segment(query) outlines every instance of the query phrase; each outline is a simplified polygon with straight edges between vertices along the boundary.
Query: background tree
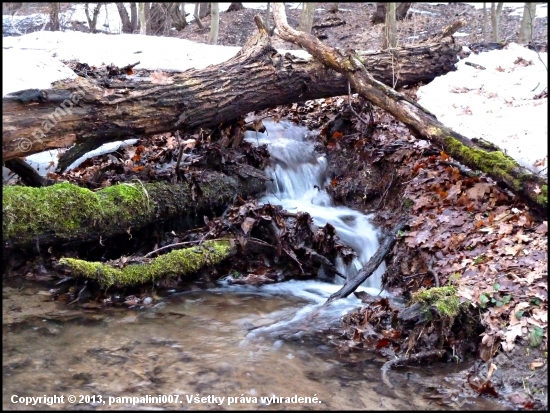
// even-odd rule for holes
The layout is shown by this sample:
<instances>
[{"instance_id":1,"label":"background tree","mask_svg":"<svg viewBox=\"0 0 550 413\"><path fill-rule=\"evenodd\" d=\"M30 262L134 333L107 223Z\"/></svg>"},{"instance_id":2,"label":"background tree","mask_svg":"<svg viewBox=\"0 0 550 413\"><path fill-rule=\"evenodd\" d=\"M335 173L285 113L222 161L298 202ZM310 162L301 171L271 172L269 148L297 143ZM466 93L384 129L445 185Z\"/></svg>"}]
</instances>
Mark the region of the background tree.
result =
<instances>
[{"instance_id":1,"label":"background tree","mask_svg":"<svg viewBox=\"0 0 550 413\"><path fill-rule=\"evenodd\" d=\"M244 10L245 7L244 6L242 2L240 3L231 3L228 9L227 8L227 12L230 12Z\"/></svg>"},{"instance_id":2,"label":"background tree","mask_svg":"<svg viewBox=\"0 0 550 413\"><path fill-rule=\"evenodd\" d=\"M211 25L210 32L208 40L208 44L217 44L218 37L219 31L219 3L211 3Z\"/></svg>"},{"instance_id":3,"label":"background tree","mask_svg":"<svg viewBox=\"0 0 550 413\"><path fill-rule=\"evenodd\" d=\"M91 33L96 33L97 31L96 27L97 23L97 19L101 8L103 4L104 3L97 3L93 10L92 17L90 17L89 8L89 3L85 3L84 6L85 12L89 27Z\"/></svg>"},{"instance_id":4,"label":"background tree","mask_svg":"<svg viewBox=\"0 0 550 413\"><path fill-rule=\"evenodd\" d=\"M333 13L337 13L339 10L339 3L330 3L328 7L328 12Z\"/></svg>"},{"instance_id":5,"label":"background tree","mask_svg":"<svg viewBox=\"0 0 550 413\"><path fill-rule=\"evenodd\" d=\"M314 15L315 11L315 3L302 3L303 5L302 11L300 17L299 30L306 33L311 33L313 22Z\"/></svg>"},{"instance_id":6,"label":"background tree","mask_svg":"<svg viewBox=\"0 0 550 413\"><path fill-rule=\"evenodd\" d=\"M482 30L483 36L483 43L486 44L487 44L488 23L488 17L486 3L485 1L483 4L483 26Z\"/></svg>"},{"instance_id":7,"label":"background tree","mask_svg":"<svg viewBox=\"0 0 550 413\"><path fill-rule=\"evenodd\" d=\"M200 13L200 4L202 3L195 3L194 12L193 16L199 28L199 29L203 30L204 28L204 26L201 20Z\"/></svg>"},{"instance_id":8,"label":"background tree","mask_svg":"<svg viewBox=\"0 0 550 413\"><path fill-rule=\"evenodd\" d=\"M211 14L211 3L198 3L199 5L199 16L201 19Z\"/></svg>"},{"instance_id":9,"label":"background tree","mask_svg":"<svg viewBox=\"0 0 550 413\"><path fill-rule=\"evenodd\" d=\"M372 16L371 20L373 24L379 24L385 22L386 14L386 6L390 3L384 3L378 2L380 3L376 3L376 11ZM410 8L413 3L395 3L397 4L395 12L395 18L398 20L403 20L405 19Z\"/></svg>"},{"instance_id":10,"label":"background tree","mask_svg":"<svg viewBox=\"0 0 550 413\"><path fill-rule=\"evenodd\" d=\"M147 33L147 21L145 11L145 7L146 9L145 3L138 3L139 14L140 32L141 35L146 35Z\"/></svg>"},{"instance_id":11,"label":"background tree","mask_svg":"<svg viewBox=\"0 0 550 413\"><path fill-rule=\"evenodd\" d=\"M533 34L535 25L536 7L536 3L525 3L523 15L520 28L519 36L519 40L518 40L520 44L526 44L530 43L533 39Z\"/></svg>"},{"instance_id":12,"label":"background tree","mask_svg":"<svg viewBox=\"0 0 550 413\"><path fill-rule=\"evenodd\" d=\"M59 13L60 11L60 3L50 3L50 30L53 31L59 31L60 29Z\"/></svg>"},{"instance_id":13,"label":"background tree","mask_svg":"<svg viewBox=\"0 0 550 413\"><path fill-rule=\"evenodd\" d=\"M391 2L386 4L386 12L384 33L383 44L383 49L391 48L395 48L397 45L397 36L396 13L396 2Z\"/></svg>"},{"instance_id":14,"label":"background tree","mask_svg":"<svg viewBox=\"0 0 550 413\"><path fill-rule=\"evenodd\" d=\"M491 5L491 11L492 33L492 42L499 42L500 38L500 18L502 11L503 3L494 3L494 1Z\"/></svg>"},{"instance_id":15,"label":"background tree","mask_svg":"<svg viewBox=\"0 0 550 413\"><path fill-rule=\"evenodd\" d=\"M116 2L115 4L117 8L121 20L122 26L122 32L125 33L133 33L133 29L134 25L132 23L130 19L130 17L126 8L122 2ZM136 25L137 27L137 23L136 21Z\"/></svg>"}]
</instances>

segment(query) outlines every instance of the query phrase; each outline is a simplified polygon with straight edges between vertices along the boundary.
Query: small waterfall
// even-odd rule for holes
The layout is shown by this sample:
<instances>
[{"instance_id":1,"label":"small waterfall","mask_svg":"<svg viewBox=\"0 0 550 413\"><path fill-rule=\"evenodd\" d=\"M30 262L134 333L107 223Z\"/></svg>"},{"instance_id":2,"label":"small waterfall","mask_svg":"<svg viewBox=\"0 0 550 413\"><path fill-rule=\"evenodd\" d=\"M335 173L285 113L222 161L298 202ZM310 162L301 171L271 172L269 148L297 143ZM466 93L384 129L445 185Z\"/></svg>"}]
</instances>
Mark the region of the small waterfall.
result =
<instances>
[{"instance_id":1,"label":"small waterfall","mask_svg":"<svg viewBox=\"0 0 550 413\"><path fill-rule=\"evenodd\" d=\"M334 226L342 243L354 249L358 258L346 266L340 258L336 264L337 269L348 278L354 276L368 261L375 253L379 245L378 232L371 223L369 216L346 207L334 206L332 200L324 188L329 179L326 157L315 154L313 143L308 138L308 129L284 121L276 123L272 121L264 120L267 133L247 132L244 138L255 145L267 144L272 163L265 171L274 181L269 184L267 194L259 202L281 205L288 211L302 211L310 213L316 226L324 226L327 222ZM385 265L383 262L363 286L381 291L381 278L385 270ZM343 283L338 276L336 282Z\"/></svg>"}]
</instances>

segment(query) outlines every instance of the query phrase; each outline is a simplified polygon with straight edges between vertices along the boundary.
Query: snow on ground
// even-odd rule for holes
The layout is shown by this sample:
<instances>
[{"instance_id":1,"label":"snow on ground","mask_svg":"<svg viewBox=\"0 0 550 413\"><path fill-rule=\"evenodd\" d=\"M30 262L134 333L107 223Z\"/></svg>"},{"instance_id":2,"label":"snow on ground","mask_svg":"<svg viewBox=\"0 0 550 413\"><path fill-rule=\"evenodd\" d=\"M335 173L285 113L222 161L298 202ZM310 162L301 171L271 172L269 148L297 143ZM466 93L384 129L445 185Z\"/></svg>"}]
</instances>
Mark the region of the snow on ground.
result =
<instances>
[{"instance_id":1,"label":"snow on ground","mask_svg":"<svg viewBox=\"0 0 550 413\"><path fill-rule=\"evenodd\" d=\"M435 114L443 124L470 138L483 138L506 150L508 154L524 166L536 172L546 168L548 151L547 136L548 111L547 100L533 98L548 87L547 53L540 53L541 62L537 53L517 44L511 44L504 49L471 55L457 64L458 70L439 77L418 91L419 103ZM479 64L487 69L482 71L466 64L468 62ZM535 167L536 162L544 164Z\"/></svg>"},{"instance_id":2,"label":"snow on ground","mask_svg":"<svg viewBox=\"0 0 550 413\"><path fill-rule=\"evenodd\" d=\"M420 103L436 115L440 121L468 137L481 137L498 145L525 166L535 170L546 168L546 163L535 168L533 164L547 157L547 98L537 100L533 97L547 88L547 71L536 53L518 45L513 44L504 49L473 55L457 64L458 70L439 77L429 84L420 88L418 92ZM78 32L49 32L41 31L18 37L3 37L3 95L19 90L34 88L48 88L52 81L75 77L74 73L60 61L75 59L91 65L113 64L123 66L140 61L139 68L182 71L191 68L203 68L211 64L221 63L235 55L240 48L200 44L181 39L150 36L93 34ZM56 151L50 151L44 155L36 154L29 158L51 161ZM479 70L465 64L470 61L484 66L487 70ZM517 62L520 57L531 64L527 66ZM541 53L540 57L547 65L547 53ZM308 54L302 51L291 51L295 53Z\"/></svg>"}]
</instances>

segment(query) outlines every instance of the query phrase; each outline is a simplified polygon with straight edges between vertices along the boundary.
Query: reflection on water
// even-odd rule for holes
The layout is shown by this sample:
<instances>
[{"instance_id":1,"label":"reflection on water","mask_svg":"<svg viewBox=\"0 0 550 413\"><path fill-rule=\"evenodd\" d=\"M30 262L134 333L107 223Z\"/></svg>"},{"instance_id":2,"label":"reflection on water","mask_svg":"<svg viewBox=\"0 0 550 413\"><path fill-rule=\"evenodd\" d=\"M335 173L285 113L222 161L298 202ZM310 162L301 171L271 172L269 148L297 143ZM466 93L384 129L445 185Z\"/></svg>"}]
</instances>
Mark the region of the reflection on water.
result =
<instances>
[{"instance_id":1,"label":"reflection on water","mask_svg":"<svg viewBox=\"0 0 550 413\"><path fill-rule=\"evenodd\" d=\"M133 408L234 409L392 409L441 409L435 402L419 396L418 368L408 375L403 370L389 373L395 388L390 389L381 382L380 361L369 361L370 355L355 363L344 362L337 352L313 336L285 335L267 327L283 320L290 320L304 307L317 304L320 300L283 294L285 289L274 291L259 288L255 292L251 289L187 293L172 297L154 308L138 311L118 310L92 322L83 318L63 322L34 318L22 323L4 325L3 344L3 409L23 409L24 405L10 403L12 395L34 397L48 395L101 395L107 404L92 402L80 405L60 404L50 408L119 409ZM118 403L108 407L108 397L143 397L147 395L180 395L179 403L138 404ZM292 403L292 399L270 405L263 397L295 397L317 397L322 403ZM226 397L220 405L211 398L200 404L188 403L185 396ZM479 400L474 404L465 404L461 409L496 408ZM314 284L301 286L314 296L321 294ZM317 328L315 319L310 319L305 331L314 332ZM39 404L28 408L42 409L46 406ZM446 409L458 409L452 402ZM236 397L229 406L228 397Z\"/></svg>"}]
</instances>

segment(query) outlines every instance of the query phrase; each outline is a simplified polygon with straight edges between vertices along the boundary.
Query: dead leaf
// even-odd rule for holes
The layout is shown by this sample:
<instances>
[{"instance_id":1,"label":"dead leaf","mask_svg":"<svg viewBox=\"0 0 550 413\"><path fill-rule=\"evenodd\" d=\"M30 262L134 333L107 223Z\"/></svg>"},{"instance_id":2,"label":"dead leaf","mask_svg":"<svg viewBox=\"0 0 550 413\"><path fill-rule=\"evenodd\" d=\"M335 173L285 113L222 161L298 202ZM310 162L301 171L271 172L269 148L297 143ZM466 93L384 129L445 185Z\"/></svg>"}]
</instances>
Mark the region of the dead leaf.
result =
<instances>
[{"instance_id":1,"label":"dead leaf","mask_svg":"<svg viewBox=\"0 0 550 413\"><path fill-rule=\"evenodd\" d=\"M242 231L243 229L244 234L247 234L252 228L256 220L253 218L252 218L249 217L245 218L241 225Z\"/></svg>"},{"instance_id":2,"label":"dead leaf","mask_svg":"<svg viewBox=\"0 0 550 413\"><path fill-rule=\"evenodd\" d=\"M479 200L483 198L485 194L490 192L491 185L487 183L479 182L478 182L471 188L466 192L469 198L473 200Z\"/></svg>"}]
</instances>

